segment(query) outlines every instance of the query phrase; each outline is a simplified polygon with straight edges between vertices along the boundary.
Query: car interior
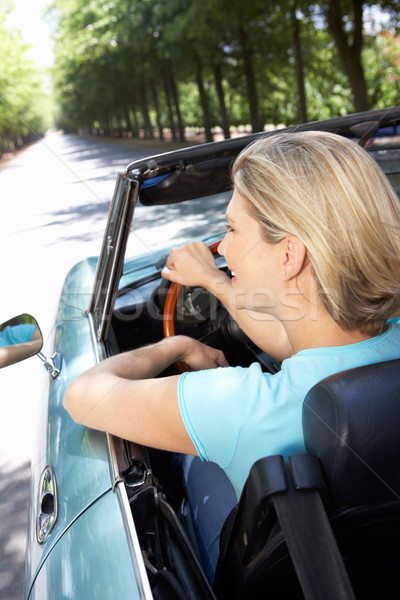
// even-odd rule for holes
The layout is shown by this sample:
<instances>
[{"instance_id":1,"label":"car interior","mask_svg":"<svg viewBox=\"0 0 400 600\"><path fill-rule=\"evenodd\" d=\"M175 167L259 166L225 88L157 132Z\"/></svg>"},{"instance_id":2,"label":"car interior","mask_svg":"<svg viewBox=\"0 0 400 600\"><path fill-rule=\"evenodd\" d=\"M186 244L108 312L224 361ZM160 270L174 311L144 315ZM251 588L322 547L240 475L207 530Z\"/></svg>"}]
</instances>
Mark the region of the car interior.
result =
<instances>
[{"instance_id":1,"label":"car interior","mask_svg":"<svg viewBox=\"0 0 400 600\"><path fill-rule=\"evenodd\" d=\"M239 503L228 517L221 536L220 557L214 582L210 584L204 574L188 520L183 518L185 495L171 453L138 446L124 440L117 440L119 470L125 484L154 598L201 598L238 599L282 597L316 599L399 597L400 573L397 564L397 539L400 529L400 481L395 467L400 459L400 359L352 370L329 377L311 389L303 403L303 424L307 454L292 456L286 464L280 456L264 458L253 465ZM214 297L202 288L173 286L160 277L160 265L141 279L128 282L125 275L117 292L106 344L110 355L154 342L174 333L189 335L223 350L230 364L246 366L257 360L265 372L276 373L280 368L279 362L256 347ZM144 206L172 202L175 179L179 177L182 198L200 197L204 179L209 176L210 163L202 164L194 174L200 188L193 190L193 178L176 171L144 189L140 199ZM378 142L369 149L381 165L399 194L400 186L399 151ZM210 201L227 188L228 157L223 159L208 196ZM215 252L216 265L223 270L227 269L226 260ZM185 364L171 366L162 376L185 369Z\"/></svg>"},{"instance_id":2,"label":"car interior","mask_svg":"<svg viewBox=\"0 0 400 600\"><path fill-rule=\"evenodd\" d=\"M238 506L226 522L221 539L221 554L212 591L208 585L192 543L190 551L186 548L187 540L184 491L173 466L173 456L169 453L148 448L138 450L135 445L124 441L125 466L122 474L126 479L135 523L138 528L146 563L157 598L169 598L175 585L182 596L229 598L260 598L267 589L269 598L280 597L284 593L293 598L394 598L400 587L400 575L397 567L397 534L400 527L400 482L392 467L400 456L400 440L398 433L400 422L400 360L365 367L333 376L314 387L305 399L303 410L303 425L308 455L293 455L286 465L281 457L267 457L253 466ZM241 331L224 308L204 290L181 288L176 305L175 332L190 335L224 350L230 363L245 366L257 360L266 372L275 373L280 367L279 362L258 349ZM124 306L125 314L142 315L130 321L118 319L119 303L111 329L119 344L118 351L129 349L129 340L135 339L139 344L159 339L164 335L162 316L168 287L159 277L143 283L151 303L140 308L135 305ZM223 258L216 256L221 269L227 268ZM182 573L188 573L182 584Z\"/></svg>"}]
</instances>

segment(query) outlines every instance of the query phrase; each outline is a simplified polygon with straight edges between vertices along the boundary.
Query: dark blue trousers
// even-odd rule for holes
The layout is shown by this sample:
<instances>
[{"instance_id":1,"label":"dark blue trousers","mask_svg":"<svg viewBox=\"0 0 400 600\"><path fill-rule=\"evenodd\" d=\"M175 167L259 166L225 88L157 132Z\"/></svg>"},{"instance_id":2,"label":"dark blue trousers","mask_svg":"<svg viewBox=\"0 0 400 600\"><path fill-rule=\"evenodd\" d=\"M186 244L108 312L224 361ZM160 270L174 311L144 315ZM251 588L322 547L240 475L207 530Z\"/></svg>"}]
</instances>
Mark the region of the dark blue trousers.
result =
<instances>
[{"instance_id":1,"label":"dark blue trousers","mask_svg":"<svg viewBox=\"0 0 400 600\"><path fill-rule=\"evenodd\" d=\"M238 502L236 493L230 481L223 470L215 463L202 461L200 458L188 455L180 455L179 459L181 464L183 484L187 495L187 504L184 516L190 537L197 539L192 540L199 553L205 571L209 581L213 581L219 554L219 540L222 527L228 515Z\"/></svg>"}]
</instances>

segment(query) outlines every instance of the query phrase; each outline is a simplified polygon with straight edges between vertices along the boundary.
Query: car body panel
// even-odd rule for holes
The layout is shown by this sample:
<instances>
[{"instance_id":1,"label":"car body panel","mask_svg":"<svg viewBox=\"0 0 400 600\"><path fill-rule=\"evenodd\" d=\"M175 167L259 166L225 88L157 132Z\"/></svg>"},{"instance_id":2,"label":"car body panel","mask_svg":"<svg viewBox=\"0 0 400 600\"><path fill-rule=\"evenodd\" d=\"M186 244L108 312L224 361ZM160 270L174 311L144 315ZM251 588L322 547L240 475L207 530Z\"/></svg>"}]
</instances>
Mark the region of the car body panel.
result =
<instances>
[{"instance_id":1,"label":"car body panel","mask_svg":"<svg viewBox=\"0 0 400 600\"><path fill-rule=\"evenodd\" d=\"M143 597L140 590L132 562L119 506L116 495L113 491L108 491L78 517L64 533L55 545L37 575L34 586L28 596L29 600L60 599L83 599L88 600L95 598L110 599L128 597L133 600ZM129 580L129 590L126 584Z\"/></svg>"},{"instance_id":2,"label":"car body panel","mask_svg":"<svg viewBox=\"0 0 400 600\"><path fill-rule=\"evenodd\" d=\"M31 499L29 513L29 534L25 576L27 585L34 580L37 572L56 543L73 521L101 496L112 488L106 434L77 425L63 408L62 403L67 385L80 373L96 363L96 353L92 339L89 318L85 313L92 284L96 260L88 259L75 266L67 276L61 297L57 318L54 349L62 354L63 363L61 374L54 380L50 382L48 404L42 407L42 426L38 439L35 459L32 463L31 488ZM53 465L58 489L59 515L54 528L47 541L40 545L36 539L36 521L38 510L38 489L40 476L46 465Z\"/></svg>"}]
</instances>

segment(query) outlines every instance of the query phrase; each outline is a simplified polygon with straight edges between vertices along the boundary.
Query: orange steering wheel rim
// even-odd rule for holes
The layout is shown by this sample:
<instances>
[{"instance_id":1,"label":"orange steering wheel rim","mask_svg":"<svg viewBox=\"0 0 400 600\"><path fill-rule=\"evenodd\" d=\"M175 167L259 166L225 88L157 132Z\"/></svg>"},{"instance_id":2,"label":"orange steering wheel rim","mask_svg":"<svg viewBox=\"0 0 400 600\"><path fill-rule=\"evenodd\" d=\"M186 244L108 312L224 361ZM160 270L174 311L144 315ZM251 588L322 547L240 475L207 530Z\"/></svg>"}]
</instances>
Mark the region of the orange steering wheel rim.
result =
<instances>
[{"instance_id":1,"label":"orange steering wheel rim","mask_svg":"<svg viewBox=\"0 0 400 600\"><path fill-rule=\"evenodd\" d=\"M177 300L182 287L182 285L175 282L172 282L168 292L164 308L163 319L163 327L164 337L170 337L175 335L175 312ZM176 368L181 372L188 371L188 366L183 361L177 361L175 364ZM212 253L216 255L218 247L222 240L213 243L208 246Z\"/></svg>"}]
</instances>

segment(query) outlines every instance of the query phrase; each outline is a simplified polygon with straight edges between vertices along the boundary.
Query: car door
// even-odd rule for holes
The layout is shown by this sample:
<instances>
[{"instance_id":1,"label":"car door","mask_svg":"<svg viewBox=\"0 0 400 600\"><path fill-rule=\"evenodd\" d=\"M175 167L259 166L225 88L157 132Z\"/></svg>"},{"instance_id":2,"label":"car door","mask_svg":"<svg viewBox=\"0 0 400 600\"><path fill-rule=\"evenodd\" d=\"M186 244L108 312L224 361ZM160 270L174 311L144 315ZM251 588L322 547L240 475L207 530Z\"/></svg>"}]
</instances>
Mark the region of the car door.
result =
<instances>
[{"instance_id":1,"label":"car door","mask_svg":"<svg viewBox=\"0 0 400 600\"><path fill-rule=\"evenodd\" d=\"M104 598L103 592L113 584L117 590L124 580L133 588L137 585L131 553L132 536L125 533L131 528L126 526L121 508L121 494L116 493L110 465L110 448L107 434L83 427L73 421L63 407L62 403L66 388L77 375L98 362L100 349L95 340L91 318L86 309L90 297L97 260L88 259L75 266L68 275L61 296L54 332L54 349L62 358L61 373L53 379L49 376L48 393L43 394L43 401L38 418L39 423L37 448L32 462L28 542L26 559L25 598L62 598L67 597ZM92 594L85 594L90 587ZM99 594L93 590L97 585Z\"/></svg>"}]
</instances>

